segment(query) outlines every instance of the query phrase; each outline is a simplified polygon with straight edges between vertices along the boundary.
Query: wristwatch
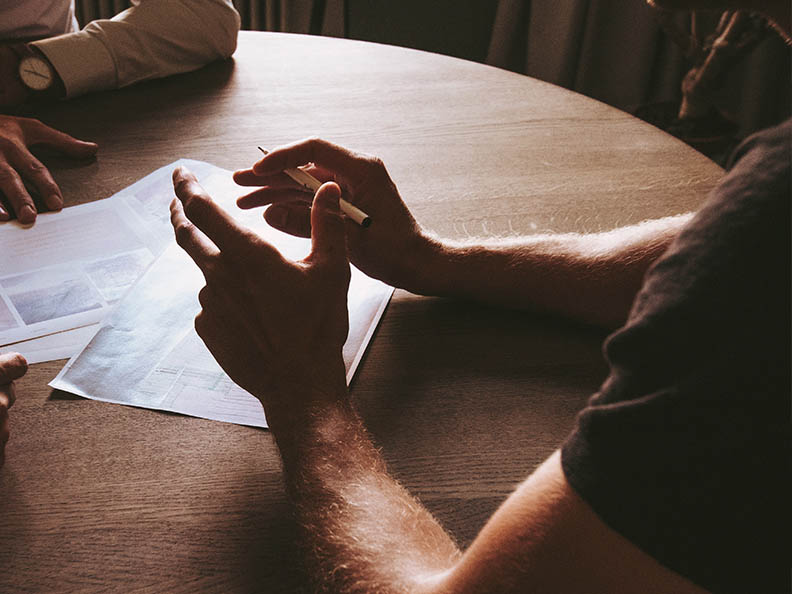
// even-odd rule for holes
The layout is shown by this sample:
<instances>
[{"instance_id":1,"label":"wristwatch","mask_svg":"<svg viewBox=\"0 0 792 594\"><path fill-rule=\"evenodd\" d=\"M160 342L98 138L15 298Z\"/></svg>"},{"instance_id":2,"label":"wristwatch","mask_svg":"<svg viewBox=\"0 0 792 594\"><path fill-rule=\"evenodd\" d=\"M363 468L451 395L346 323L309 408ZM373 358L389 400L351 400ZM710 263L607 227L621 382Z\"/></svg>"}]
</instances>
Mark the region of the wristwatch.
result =
<instances>
[{"instance_id":1,"label":"wristwatch","mask_svg":"<svg viewBox=\"0 0 792 594\"><path fill-rule=\"evenodd\" d=\"M51 99L65 96L65 88L60 77L46 56L33 46L26 43L13 44L11 48L16 54L19 60L18 65L18 77L24 87L28 90L30 99Z\"/></svg>"}]
</instances>

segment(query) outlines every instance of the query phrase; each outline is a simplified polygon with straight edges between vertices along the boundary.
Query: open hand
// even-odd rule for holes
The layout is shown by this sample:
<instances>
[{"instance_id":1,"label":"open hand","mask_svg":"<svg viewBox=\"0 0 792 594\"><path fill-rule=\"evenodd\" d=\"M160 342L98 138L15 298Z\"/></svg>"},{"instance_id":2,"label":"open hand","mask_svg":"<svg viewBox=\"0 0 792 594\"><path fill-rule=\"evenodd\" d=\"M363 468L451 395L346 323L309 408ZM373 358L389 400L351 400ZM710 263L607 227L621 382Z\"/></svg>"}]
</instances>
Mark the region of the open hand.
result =
<instances>
[{"instance_id":1,"label":"open hand","mask_svg":"<svg viewBox=\"0 0 792 594\"><path fill-rule=\"evenodd\" d=\"M367 274L391 285L421 293L421 266L434 244L422 230L407 208L381 160L356 153L321 139L309 139L274 149L250 169L235 172L234 180L242 186L262 186L237 200L238 207L246 209L271 204L264 215L267 222L276 229L301 237L309 237L311 232L311 203L313 195L306 192L283 172L284 169L302 167L321 181L336 181L342 189L344 198L370 215L372 220L371 227L362 228L350 219L344 220L350 261Z\"/></svg>"},{"instance_id":2,"label":"open hand","mask_svg":"<svg viewBox=\"0 0 792 594\"><path fill-rule=\"evenodd\" d=\"M53 129L34 119L4 115L0 115L0 190L5 196L20 223L27 224L34 223L36 216L36 206L25 185L26 182L39 193L45 205L51 210L60 210L63 205L63 196L58 186L47 169L30 151L30 147L38 145L53 149L69 157L84 159L94 156L98 148L95 143L82 141ZM0 221L10 220L11 215L0 205Z\"/></svg>"},{"instance_id":3,"label":"open hand","mask_svg":"<svg viewBox=\"0 0 792 594\"><path fill-rule=\"evenodd\" d=\"M10 353L6 354L0 354L0 468L3 464L5 459L5 446L8 441L10 436L8 419L9 419L8 411L13 404L16 398L14 386L14 380L23 376L27 370L27 363L21 355L17 353Z\"/></svg>"},{"instance_id":4,"label":"open hand","mask_svg":"<svg viewBox=\"0 0 792 594\"><path fill-rule=\"evenodd\" d=\"M280 413L317 405L324 398L335 398L346 390L342 348L348 332L347 296L350 274L346 253L344 223L338 205L340 190L335 183L324 184L317 193L311 215L313 249L303 261L288 261L270 244L251 231L241 226L206 194L192 174L182 167L172 175L177 198L171 204L171 218L177 241L203 272L207 285L198 293L202 310L195 319L196 330L218 362L234 381L262 401L270 426Z\"/></svg>"}]
</instances>

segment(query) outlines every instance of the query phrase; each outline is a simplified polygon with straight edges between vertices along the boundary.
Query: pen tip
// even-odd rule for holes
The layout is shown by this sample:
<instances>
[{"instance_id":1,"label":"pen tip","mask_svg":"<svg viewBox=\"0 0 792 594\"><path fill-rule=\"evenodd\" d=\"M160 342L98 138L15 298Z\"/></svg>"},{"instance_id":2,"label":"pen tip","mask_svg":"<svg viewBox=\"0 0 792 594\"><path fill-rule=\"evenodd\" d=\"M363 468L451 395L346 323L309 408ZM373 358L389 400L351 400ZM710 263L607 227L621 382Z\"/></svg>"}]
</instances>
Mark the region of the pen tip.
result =
<instances>
[{"instance_id":1,"label":"pen tip","mask_svg":"<svg viewBox=\"0 0 792 594\"><path fill-rule=\"evenodd\" d=\"M260 146L257 146L258 150L259 150L265 155L267 155L269 151L265 149Z\"/></svg>"}]
</instances>

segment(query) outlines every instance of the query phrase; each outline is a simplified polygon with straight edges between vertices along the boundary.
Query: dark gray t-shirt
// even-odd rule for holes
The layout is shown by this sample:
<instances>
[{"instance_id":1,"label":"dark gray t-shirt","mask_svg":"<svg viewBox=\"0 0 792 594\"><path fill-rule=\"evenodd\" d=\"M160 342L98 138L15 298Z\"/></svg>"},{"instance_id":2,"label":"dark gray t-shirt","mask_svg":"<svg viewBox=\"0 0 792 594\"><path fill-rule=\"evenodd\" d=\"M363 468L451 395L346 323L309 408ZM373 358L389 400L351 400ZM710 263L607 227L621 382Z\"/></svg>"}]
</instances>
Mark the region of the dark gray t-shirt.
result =
<instances>
[{"instance_id":1,"label":"dark gray t-shirt","mask_svg":"<svg viewBox=\"0 0 792 594\"><path fill-rule=\"evenodd\" d=\"M747 139L733 154L731 170L664 255L650 268L625 326L606 340L605 351L611 374L578 417L577 426L562 447L562 465L569 484L607 524L664 565L715 592L789 592L792 494L790 490L790 179L792 120Z\"/></svg>"}]
</instances>

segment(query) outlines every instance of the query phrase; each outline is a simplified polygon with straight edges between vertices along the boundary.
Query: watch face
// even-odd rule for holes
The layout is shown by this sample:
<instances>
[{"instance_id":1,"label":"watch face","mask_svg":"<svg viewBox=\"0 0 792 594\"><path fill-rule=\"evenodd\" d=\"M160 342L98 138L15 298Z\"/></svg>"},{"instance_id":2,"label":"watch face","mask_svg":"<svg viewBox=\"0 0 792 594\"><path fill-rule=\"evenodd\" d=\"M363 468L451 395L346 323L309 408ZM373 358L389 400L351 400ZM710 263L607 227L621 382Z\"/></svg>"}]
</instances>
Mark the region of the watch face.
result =
<instances>
[{"instance_id":1,"label":"watch face","mask_svg":"<svg viewBox=\"0 0 792 594\"><path fill-rule=\"evenodd\" d=\"M40 58L32 56L29 56L22 59L19 64L19 75L25 85L36 91L42 91L47 89L53 84L53 73L48 63Z\"/></svg>"}]
</instances>

